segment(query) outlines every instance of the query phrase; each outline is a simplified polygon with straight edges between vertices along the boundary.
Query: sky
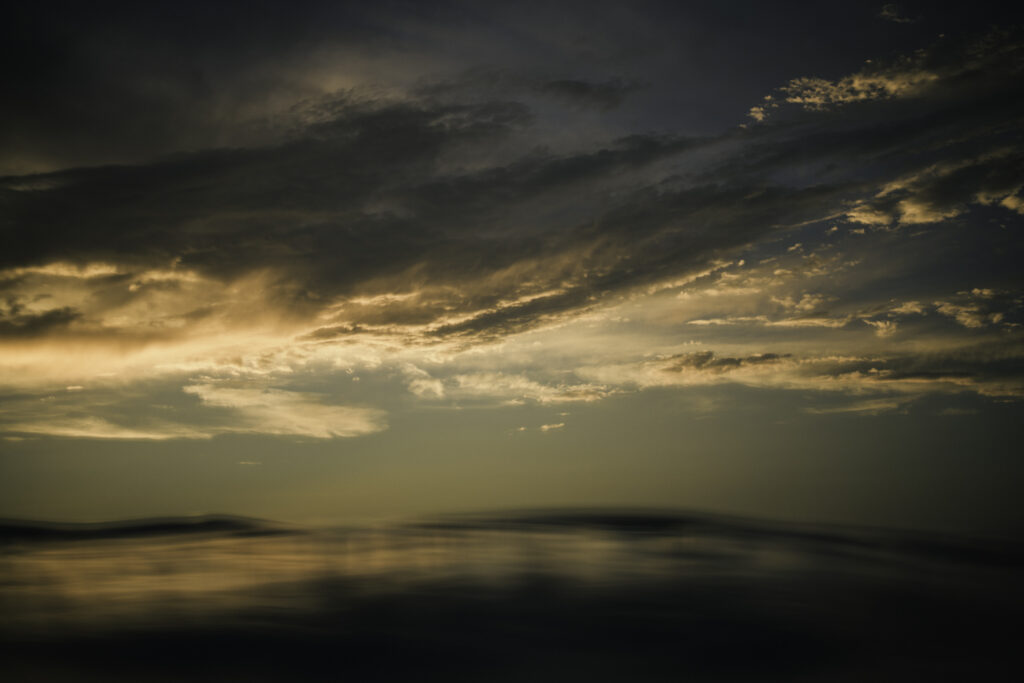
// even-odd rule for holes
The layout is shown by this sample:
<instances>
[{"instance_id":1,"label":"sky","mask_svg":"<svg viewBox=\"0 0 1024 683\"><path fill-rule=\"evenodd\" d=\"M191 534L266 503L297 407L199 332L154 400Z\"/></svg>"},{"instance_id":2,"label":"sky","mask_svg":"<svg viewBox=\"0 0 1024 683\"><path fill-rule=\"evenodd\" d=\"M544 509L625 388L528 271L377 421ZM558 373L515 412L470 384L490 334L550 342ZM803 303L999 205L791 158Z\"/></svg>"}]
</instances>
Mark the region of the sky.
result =
<instances>
[{"instance_id":1,"label":"sky","mask_svg":"<svg viewBox=\"0 0 1024 683\"><path fill-rule=\"evenodd\" d=\"M0 516L75 521L220 512L307 523L498 508L603 505L660 507L1007 537L1024 531L1021 496L1024 383L1024 36L1020 14L983 1L940 10L929 3L591 2L39 3L14 8L1 29L0 204Z\"/></svg>"}]
</instances>

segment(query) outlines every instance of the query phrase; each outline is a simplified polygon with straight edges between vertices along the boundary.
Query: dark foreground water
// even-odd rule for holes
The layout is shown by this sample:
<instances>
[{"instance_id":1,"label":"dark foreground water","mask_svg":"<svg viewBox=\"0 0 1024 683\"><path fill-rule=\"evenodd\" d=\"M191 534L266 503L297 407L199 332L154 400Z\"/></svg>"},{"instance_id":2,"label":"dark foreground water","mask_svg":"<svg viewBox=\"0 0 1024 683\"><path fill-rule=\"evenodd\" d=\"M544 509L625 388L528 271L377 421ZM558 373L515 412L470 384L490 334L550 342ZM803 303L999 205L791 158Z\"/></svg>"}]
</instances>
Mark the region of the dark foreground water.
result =
<instances>
[{"instance_id":1,"label":"dark foreground water","mask_svg":"<svg viewBox=\"0 0 1024 683\"><path fill-rule=\"evenodd\" d=\"M841 681L1021 680L1024 550L1019 546L843 528L796 526L696 515L587 511L458 518L357 529L298 529L224 516L95 526L0 523L0 677L12 681Z\"/></svg>"}]
</instances>

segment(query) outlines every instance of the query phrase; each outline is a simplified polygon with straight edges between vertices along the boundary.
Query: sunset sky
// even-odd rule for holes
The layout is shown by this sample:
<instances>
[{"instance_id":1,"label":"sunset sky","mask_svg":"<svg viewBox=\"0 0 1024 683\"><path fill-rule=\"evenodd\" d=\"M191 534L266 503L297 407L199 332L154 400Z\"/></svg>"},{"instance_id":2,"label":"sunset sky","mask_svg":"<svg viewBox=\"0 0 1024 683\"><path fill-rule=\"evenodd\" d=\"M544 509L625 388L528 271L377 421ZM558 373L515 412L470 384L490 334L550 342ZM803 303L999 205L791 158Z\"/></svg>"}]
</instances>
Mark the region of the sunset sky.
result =
<instances>
[{"instance_id":1,"label":"sunset sky","mask_svg":"<svg viewBox=\"0 0 1024 683\"><path fill-rule=\"evenodd\" d=\"M663 507L1003 536L1024 532L1024 461L1024 32L1020 16L980 1L941 11L927 3L603 2L451 2L34 3L10 10L0 29L4 94L0 114L0 516L76 521L219 512L309 523L509 507L617 505Z\"/></svg>"}]
</instances>

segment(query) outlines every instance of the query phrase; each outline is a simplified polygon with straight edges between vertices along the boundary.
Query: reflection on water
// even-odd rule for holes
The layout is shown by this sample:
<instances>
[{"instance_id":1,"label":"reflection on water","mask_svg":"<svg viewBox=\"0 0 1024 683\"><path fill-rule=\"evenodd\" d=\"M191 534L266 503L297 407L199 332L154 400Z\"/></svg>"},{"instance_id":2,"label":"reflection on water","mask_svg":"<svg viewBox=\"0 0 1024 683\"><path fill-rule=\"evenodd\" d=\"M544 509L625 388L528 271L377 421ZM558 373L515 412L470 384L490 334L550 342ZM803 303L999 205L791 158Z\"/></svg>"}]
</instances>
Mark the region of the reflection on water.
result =
<instances>
[{"instance_id":1,"label":"reflection on water","mask_svg":"<svg viewBox=\"0 0 1024 683\"><path fill-rule=\"evenodd\" d=\"M0 525L0 645L8 669L26 680L367 680L862 680L997 678L1017 664L1010 655L1016 634L1001 623L1024 616L1024 600L1017 583L1024 556L1019 548L888 533L786 526L710 517L589 511L482 518L472 517L355 529L296 529L231 518L150 522L99 527Z\"/></svg>"}]
</instances>

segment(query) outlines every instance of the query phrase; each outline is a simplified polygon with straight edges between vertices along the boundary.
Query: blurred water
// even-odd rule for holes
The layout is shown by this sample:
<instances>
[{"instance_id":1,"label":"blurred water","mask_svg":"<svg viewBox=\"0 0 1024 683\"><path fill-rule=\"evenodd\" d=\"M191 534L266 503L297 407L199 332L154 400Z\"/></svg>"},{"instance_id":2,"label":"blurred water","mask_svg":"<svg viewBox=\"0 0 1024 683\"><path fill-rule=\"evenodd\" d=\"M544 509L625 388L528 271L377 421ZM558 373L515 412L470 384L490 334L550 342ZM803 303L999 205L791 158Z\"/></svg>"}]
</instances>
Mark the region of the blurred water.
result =
<instances>
[{"instance_id":1,"label":"blurred water","mask_svg":"<svg viewBox=\"0 0 1024 683\"><path fill-rule=\"evenodd\" d=\"M83 527L7 524L0 533L0 657L16 680L573 680L906 680L1019 679L1015 651L1024 602L1019 584L1024 555L1019 547L876 531L785 525L704 516L591 510L457 518L347 529L299 529L231 518Z\"/></svg>"}]
</instances>

